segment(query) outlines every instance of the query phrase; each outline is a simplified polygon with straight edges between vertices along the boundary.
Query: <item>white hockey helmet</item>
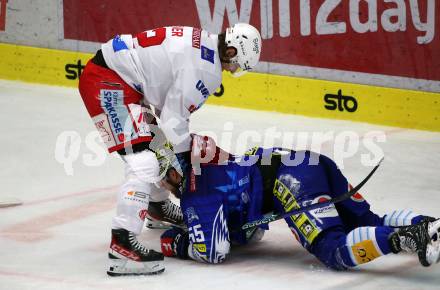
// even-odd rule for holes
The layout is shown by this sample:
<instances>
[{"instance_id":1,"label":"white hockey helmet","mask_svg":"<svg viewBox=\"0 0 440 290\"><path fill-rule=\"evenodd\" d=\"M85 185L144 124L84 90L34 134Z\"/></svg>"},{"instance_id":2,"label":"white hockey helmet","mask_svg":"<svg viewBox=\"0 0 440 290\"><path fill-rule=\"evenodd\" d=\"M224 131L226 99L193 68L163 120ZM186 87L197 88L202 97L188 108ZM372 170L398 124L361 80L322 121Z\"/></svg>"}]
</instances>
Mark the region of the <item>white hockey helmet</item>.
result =
<instances>
[{"instance_id":1,"label":"white hockey helmet","mask_svg":"<svg viewBox=\"0 0 440 290\"><path fill-rule=\"evenodd\" d=\"M227 47L234 47L237 52L236 56L231 59L231 63L235 63L239 65L239 69L232 75L237 77L243 75L248 71L254 69L258 62L260 57L261 52L262 42L261 37L259 32L256 28L249 24L245 23L238 23L226 29L225 42Z\"/></svg>"}]
</instances>

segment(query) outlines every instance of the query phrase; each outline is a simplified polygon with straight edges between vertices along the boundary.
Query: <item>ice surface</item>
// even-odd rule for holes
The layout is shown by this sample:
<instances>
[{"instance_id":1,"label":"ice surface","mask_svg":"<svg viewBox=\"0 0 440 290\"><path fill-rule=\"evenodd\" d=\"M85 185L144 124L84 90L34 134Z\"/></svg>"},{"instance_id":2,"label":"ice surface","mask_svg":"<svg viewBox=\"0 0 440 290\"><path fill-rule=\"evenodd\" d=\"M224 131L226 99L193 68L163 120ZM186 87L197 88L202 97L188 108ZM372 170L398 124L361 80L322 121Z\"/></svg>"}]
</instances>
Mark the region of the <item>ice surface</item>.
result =
<instances>
[{"instance_id":1,"label":"ice surface","mask_svg":"<svg viewBox=\"0 0 440 290\"><path fill-rule=\"evenodd\" d=\"M426 269L419 265L416 256L396 255L383 257L349 272L336 272L325 269L317 260L300 247L283 221L274 223L262 241L252 246L236 249L224 264L215 266L166 258L166 271L159 276L111 278L106 275L106 253L109 242L111 218L115 210L115 196L123 175L122 163L117 156L107 156L102 147L89 146L96 136L92 123L88 116L77 91L73 89L26 84L18 82L0 81L1 166L0 170L1 190L0 197L18 197L25 203L17 207L0 209L0 289L242 289L440 289L440 264ZM440 133L435 133L341 121L337 121L205 105L192 116L192 132L209 132L222 146L238 153L253 144L271 145L270 138L281 134L281 138L275 138L275 145L283 145L291 132L295 132L292 138L295 148L309 148L312 132L331 133L335 137L321 147L322 152L334 157L341 156L335 153L352 150L333 143L337 140L343 140L348 133L360 135L360 147L349 157L337 160L345 175L356 185L372 168L362 163L362 155L370 152L363 142L381 135L386 137L386 142L377 144L385 156L384 163L362 191L376 212L383 214L394 209L409 208L421 213L440 217ZM69 155L57 141L65 130L75 137L68 142L80 145L77 157L68 171L57 161ZM158 250L161 230L147 230L141 236L149 246ZM244 132L254 132L246 138L255 142L243 144ZM370 131L376 131L371 138Z\"/></svg>"}]
</instances>

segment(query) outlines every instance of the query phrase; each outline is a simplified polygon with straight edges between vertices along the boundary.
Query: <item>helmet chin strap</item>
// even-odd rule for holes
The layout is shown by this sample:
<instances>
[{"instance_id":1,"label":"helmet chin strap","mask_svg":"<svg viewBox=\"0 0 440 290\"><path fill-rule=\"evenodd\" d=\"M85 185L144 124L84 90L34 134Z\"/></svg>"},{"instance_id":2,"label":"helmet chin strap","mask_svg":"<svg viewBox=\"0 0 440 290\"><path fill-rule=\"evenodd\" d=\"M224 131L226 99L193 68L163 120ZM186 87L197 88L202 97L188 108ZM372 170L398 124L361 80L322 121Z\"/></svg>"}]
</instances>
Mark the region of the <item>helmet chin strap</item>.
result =
<instances>
[{"instance_id":1,"label":"helmet chin strap","mask_svg":"<svg viewBox=\"0 0 440 290\"><path fill-rule=\"evenodd\" d=\"M249 71L247 70L243 70L236 61L232 61L232 59L225 59L223 58L220 60L224 63L231 64L237 64L238 68L235 72L230 72L233 77L239 77L247 73Z\"/></svg>"}]
</instances>

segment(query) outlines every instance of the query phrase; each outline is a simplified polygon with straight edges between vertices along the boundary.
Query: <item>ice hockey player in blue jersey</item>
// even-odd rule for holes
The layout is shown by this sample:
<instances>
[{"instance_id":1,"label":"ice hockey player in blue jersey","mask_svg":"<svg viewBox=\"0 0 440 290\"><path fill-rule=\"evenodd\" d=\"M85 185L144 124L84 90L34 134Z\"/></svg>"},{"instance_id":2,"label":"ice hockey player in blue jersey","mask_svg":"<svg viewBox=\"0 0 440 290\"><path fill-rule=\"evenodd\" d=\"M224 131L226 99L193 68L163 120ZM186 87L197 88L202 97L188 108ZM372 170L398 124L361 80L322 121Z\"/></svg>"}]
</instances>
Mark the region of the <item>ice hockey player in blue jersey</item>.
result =
<instances>
[{"instance_id":1,"label":"ice hockey player in blue jersey","mask_svg":"<svg viewBox=\"0 0 440 290\"><path fill-rule=\"evenodd\" d=\"M283 213L308 204L324 201L349 191L350 184L332 160L326 156L308 151L295 151L276 148L265 149L255 148L242 157L236 156L221 164L202 164L199 176L190 170L184 173L179 170L178 165L169 154L159 157L165 176L161 184L176 194L181 194L181 206L187 229L171 228L161 235L161 248L165 256L217 264L223 262L235 244L242 245L261 239L268 226L261 226L244 231L239 229L243 224L258 219L271 212ZM371 212L369 203L359 193L341 202L285 218L289 227L301 245L329 268L343 270L371 261L381 256L402 251L415 253L423 267L439 262L440 246L439 234L440 220L430 217L416 214L409 210L396 210L383 216Z\"/></svg>"}]
</instances>

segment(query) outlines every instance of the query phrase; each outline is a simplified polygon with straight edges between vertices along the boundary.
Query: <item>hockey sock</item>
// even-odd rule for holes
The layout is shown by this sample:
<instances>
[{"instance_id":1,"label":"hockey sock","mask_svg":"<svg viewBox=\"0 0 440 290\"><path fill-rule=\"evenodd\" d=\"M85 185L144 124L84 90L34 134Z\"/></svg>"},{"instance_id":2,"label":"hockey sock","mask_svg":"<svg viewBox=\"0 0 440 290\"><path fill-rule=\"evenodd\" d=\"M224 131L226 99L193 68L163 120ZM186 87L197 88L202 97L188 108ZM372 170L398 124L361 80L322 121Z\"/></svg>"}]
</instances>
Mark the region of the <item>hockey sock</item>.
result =
<instances>
[{"instance_id":1,"label":"hockey sock","mask_svg":"<svg viewBox=\"0 0 440 290\"><path fill-rule=\"evenodd\" d=\"M369 262L379 257L387 254L391 252L389 244L389 235L394 232L394 229L390 227L359 227L347 234L345 244L343 247L338 248L340 257L345 265L349 267L353 267L365 263Z\"/></svg>"},{"instance_id":2,"label":"hockey sock","mask_svg":"<svg viewBox=\"0 0 440 290\"><path fill-rule=\"evenodd\" d=\"M420 223L426 216L416 214L410 210L396 210L389 214L386 214L383 218L383 225L386 226L396 227L412 225Z\"/></svg>"}]
</instances>

